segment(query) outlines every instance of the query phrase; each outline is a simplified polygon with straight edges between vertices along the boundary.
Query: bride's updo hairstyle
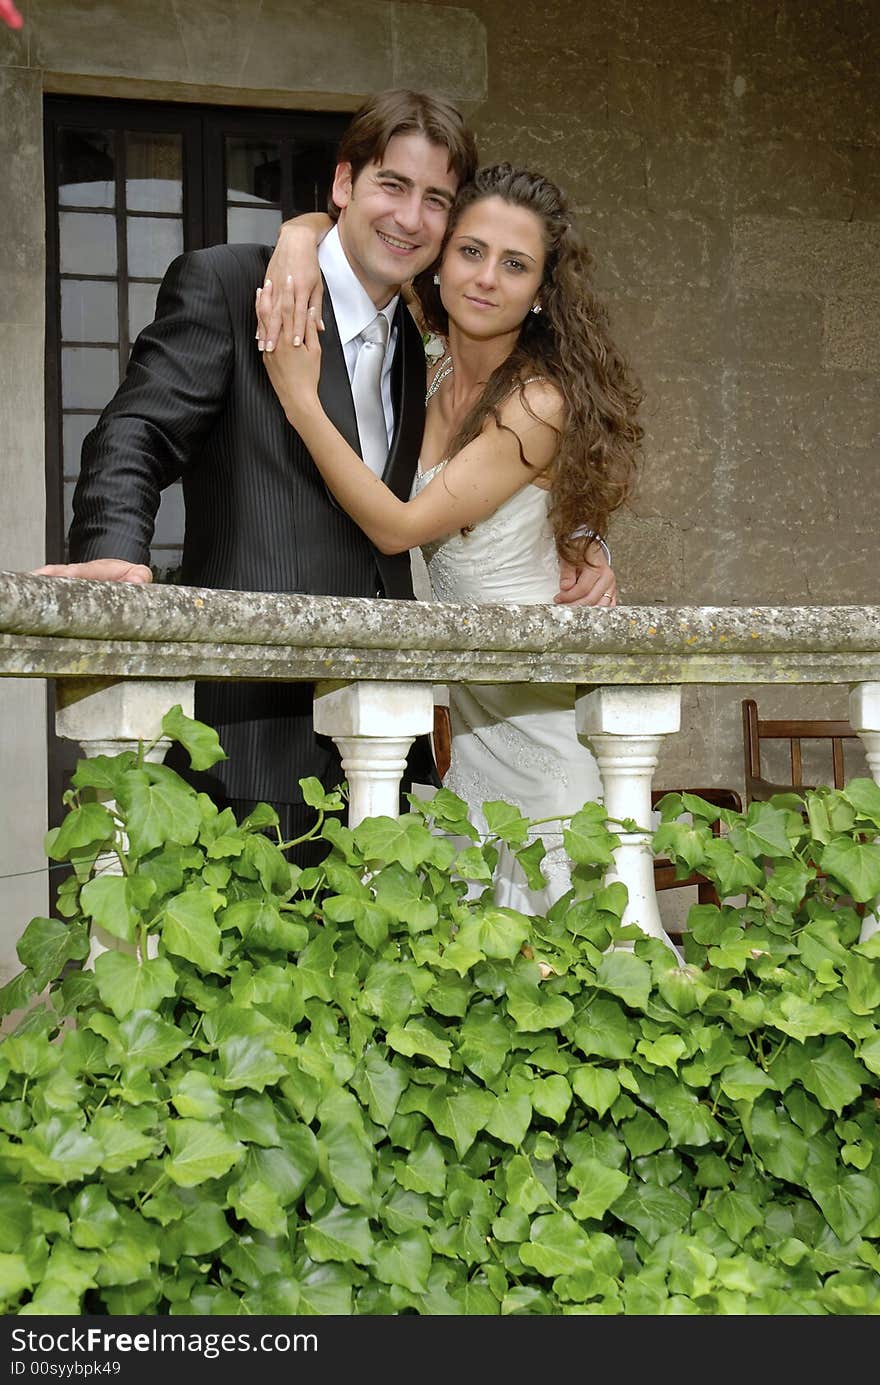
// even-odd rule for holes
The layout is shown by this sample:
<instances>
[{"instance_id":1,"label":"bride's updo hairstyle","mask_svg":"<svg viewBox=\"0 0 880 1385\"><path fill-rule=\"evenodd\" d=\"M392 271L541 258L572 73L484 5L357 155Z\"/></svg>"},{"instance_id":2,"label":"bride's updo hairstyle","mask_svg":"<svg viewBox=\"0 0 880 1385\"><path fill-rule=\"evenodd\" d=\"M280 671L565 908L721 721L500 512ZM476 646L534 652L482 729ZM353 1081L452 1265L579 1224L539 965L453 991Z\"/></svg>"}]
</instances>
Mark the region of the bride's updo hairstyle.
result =
<instances>
[{"instance_id":1,"label":"bride's updo hairstyle","mask_svg":"<svg viewBox=\"0 0 880 1385\"><path fill-rule=\"evenodd\" d=\"M464 420L449 448L453 454L477 436L490 415L500 427L500 404L518 388L530 414L523 382L537 374L557 384L565 401L565 417L553 466L550 511L559 555L576 563L582 562L589 539L571 537L584 525L604 536L610 516L623 504L633 489L643 430L636 416L644 395L628 364L610 336L607 311L597 297L592 284L593 258L574 228L561 189L543 176L503 163L479 169L471 181L459 188L450 216L443 249L464 210L484 199L497 198L535 213L543 228L546 257L540 296L541 313L527 312L514 351L494 370L480 399ZM413 284L428 328L445 336L448 331L448 318L433 280L434 266L417 277Z\"/></svg>"}]
</instances>

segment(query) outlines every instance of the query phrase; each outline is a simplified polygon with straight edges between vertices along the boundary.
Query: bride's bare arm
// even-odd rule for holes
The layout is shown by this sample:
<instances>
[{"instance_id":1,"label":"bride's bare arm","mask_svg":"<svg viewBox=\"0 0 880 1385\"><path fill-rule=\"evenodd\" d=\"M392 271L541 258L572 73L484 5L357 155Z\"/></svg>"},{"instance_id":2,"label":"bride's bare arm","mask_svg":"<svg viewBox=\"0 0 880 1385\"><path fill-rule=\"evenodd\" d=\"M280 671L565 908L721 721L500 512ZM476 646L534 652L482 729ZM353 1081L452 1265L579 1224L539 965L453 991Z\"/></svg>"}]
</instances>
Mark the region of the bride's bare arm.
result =
<instances>
[{"instance_id":1,"label":"bride's bare arm","mask_svg":"<svg viewBox=\"0 0 880 1385\"><path fill-rule=\"evenodd\" d=\"M325 414L316 394L320 365L320 345L313 317L308 317L304 349L294 350L281 341L273 354L264 357L267 371L289 421L297 430L336 499L382 553L398 553L466 528L493 513L499 505L549 467L555 452L563 411L561 398L554 386L538 381L527 386L528 410L516 393L501 406L501 427L489 419L482 434L457 453L427 486L409 501L400 501L351 449ZM520 445L529 465L523 465Z\"/></svg>"},{"instance_id":2,"label":"bride's bare arm","mask_svg":"<svg viewBox=\"0 0 880 1385\"><path fill-rule=\"evenodd\" d=\"M261 350L272 351L283 333L288 344L298 346L304 336L307 310L314 307L316 321L320 324L323 293L323 286L317 256L317 246L333 225L331 218L323 211L302 214L283 223L279 231L276 246L268 265L263 287L266 291L258 296L257 317L257 338Z\"/></svg>"}]
</instances>

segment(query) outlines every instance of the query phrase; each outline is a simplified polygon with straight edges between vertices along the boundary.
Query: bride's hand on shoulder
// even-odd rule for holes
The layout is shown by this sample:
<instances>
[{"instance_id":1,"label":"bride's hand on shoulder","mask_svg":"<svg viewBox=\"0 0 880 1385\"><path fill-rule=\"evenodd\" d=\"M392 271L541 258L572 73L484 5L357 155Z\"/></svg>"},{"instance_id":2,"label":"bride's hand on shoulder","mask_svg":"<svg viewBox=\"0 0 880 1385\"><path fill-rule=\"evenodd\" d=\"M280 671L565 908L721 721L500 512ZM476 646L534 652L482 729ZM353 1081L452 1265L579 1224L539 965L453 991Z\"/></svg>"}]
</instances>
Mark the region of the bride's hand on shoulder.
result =
<instances>
[{"instance_id":1,"label":"bride's hand on shoulder","mask_svg":"<svg viewBox=\"0 0 880 1385\"><path fill-rule=\"evenodd\" d=\"M294 425L320 407L317 394L321 362L321 349L314 308L309 308L307 315L303 346L295 347L282 336L272 352L264 351L262 359L271 383L288 419Z\"/></svg>"},{"instance_id":2,"label":"bride's hand on shoulder","mask_svg":"<svg viewBox=\"0 0 880 1385\"><path fill-rule=\"evenodd\" d=\"M305 335L307 311L312 307L318 327L323 329L322 314L323 284L317 256L317 245L333 224L325 213L316 212L303 214L282 224L275 247L266 270L262 295L258 295L256 336L261 350L273 351L282 338L290 346L299 346Z\"/></svg>"}]
</instances>

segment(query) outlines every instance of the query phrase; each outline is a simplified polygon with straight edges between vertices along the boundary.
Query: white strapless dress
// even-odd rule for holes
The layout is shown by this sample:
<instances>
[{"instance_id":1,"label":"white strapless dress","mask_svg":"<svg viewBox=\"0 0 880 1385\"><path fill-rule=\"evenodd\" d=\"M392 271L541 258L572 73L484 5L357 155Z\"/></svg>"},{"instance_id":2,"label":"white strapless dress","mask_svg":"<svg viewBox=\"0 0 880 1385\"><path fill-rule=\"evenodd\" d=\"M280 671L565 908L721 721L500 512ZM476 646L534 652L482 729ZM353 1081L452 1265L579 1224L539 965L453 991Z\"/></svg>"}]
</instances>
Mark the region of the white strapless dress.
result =
<instances>
[{"instance_id":1,"label":"white strapless dress","mask_svg":"<svg viewBox=\"0 0 880 1385\"><path fill-rule=\"evenodd\" d=\"M578 738L575 725L574 685L510 684L455 684L449 690L452 743L450 768L443 785L468 802L472 822L483 832L487 828L481 807L484 801L501 799L513 804L529 819L555 819L575 813L587 800L602 801L601 783L594 754ZM434 601L511 605L550 603L558 589L559 567L552 528L548 519L549 493L530 483L464 536L459 533L422 547ZM496 873L495 902L528 913L545 914L550 905L570 888L570 863L562 846L561 826L552 822L537 829L549 851L542 865L547 888L540 891L529 889L520 866L506 848L502 850ZM413 495L423 488L447 463L442 462L426 473L416 472Z\"/></svg>"}]
</instances>

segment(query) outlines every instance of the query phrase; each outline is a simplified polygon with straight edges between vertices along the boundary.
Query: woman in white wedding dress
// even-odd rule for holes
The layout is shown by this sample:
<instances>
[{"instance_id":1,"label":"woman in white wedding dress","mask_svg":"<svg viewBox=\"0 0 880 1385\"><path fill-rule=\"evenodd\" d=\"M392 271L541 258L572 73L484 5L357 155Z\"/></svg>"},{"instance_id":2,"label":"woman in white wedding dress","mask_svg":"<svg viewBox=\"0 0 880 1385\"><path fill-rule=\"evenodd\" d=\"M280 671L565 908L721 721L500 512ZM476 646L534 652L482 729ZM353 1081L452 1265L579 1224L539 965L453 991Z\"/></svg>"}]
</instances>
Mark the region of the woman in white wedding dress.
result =
<instances>
[{"instance_id":1,"label":"woman in white wedding dress","mask_svg":"<svg viewBox=\"0 0 880 1385\"><path fill-rule=\"evenodd\" d=\"M435 601L504 604L551 603L559 585L559 558L583 563L588 545L631 490L642 430L636 416L641 395L608 331L607 316L591 287L591 258L574 230L559 188L541 176L503 164L481 170L456 198L438 268L415 281L426 324L445 339L449 351L430 374L423 448L410 500L403 503L370 471L328 420L317 397L320 347L314 316L310 315L304 350L279 344L263 357L276 392L334 495L382 552L422 548ZM475 825L485 828L481 804L497 798L515 804L527 818L539 819L548 854L542 865L547 888L530 891L518 863L504 851L494 879L497 903L540 914L571 885L559 820L568 818L588 800L602 799L596 759L575 733L574 686L513 684L450 686L451 765L443 784L466 801Z\"/></svg>"}]
</instances>

